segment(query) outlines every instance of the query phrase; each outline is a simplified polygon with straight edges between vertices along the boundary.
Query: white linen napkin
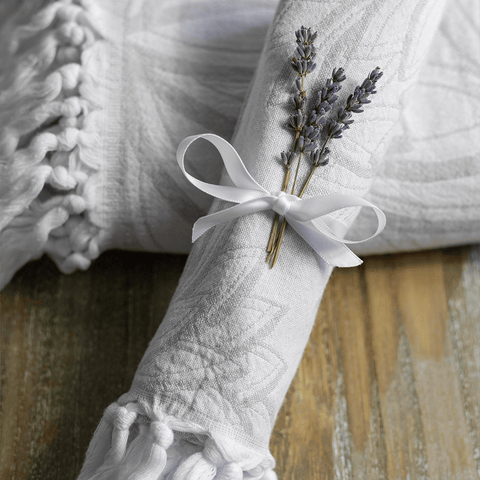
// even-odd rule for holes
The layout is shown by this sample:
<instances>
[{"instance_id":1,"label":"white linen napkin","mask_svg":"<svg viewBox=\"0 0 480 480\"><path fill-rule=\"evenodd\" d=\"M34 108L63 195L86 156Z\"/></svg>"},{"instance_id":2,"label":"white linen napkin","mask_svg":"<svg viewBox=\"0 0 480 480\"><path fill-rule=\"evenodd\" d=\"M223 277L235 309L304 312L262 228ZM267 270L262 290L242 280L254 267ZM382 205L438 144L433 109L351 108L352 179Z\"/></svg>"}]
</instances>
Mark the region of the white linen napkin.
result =
<instances>
[{"instance_id":1,"label":"white linen napkin","mask_svg":"<svg viewBox=\"0 0 480 480\"><path fill-rule=\"evenodd\" d=\"M322 294L332 270L292 229L287 229L277 266L270 270L265 262L265 250L273 218L272 212L261 212L219 225L206 233L195 243L168 311L138 368L131 389L108 408L93 438L79 479L209 479L274 478L274 460L269 452L268 444L277 413L296 370L311 330ZM283 167L278 157L292 145L292 133L285 128L289 115L288 104L295 78L289 62L295 47L293 32L303 23L318 31L318 66L307 87L310 92L322 86L334 67L343 66L348 76L341 92L341 102L378 63L386 71L378 86L379 93L340 140L332 143L331 164L321 168L310 184L308 195L346 194L363 196L369 191L402 110L402 101L416 82L422 63L441 17L443 4L437 0L415 0L371 2L346 1L340 2L286 0L281 2L268 35L253 85L234 137L233 145L256 181L269 191L279 190L283 179ZM358 214L358 208L347 208L334 216L348 227ZM217 212L228 206L226 202L215 201L210 211ZM198 157L191 155L186 169L191 171Z\"/></svg>"}]
</instances>

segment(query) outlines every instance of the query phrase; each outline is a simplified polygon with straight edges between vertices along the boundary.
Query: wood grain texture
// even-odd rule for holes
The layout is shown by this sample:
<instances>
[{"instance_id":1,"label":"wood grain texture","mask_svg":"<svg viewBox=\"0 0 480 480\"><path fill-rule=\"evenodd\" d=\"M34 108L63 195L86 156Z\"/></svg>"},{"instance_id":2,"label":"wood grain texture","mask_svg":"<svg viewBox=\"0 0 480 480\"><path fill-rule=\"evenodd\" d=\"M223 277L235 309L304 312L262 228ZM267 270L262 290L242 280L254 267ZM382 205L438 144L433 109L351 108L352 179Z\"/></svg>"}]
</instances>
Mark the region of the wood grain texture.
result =
<instances>
[{"instance_id":1,"label":"wood grain texture","mask_svg":"<svg viewBox=\"0 0 480 480\"><path fill-rule=\"evenodd\" d=\"M372 479L477 479L480 471L480 248L475 247L368 258L359 269L336 269L327 287L306 352L278 417L271 444L280 480ZM112 252L102 255L89 271L69 276L60 275L48 258L26 265L0 295L0 480L63 480L76 478L91 436L104 408L128 388L139 360L165 312L186 260L184 256Z\"/></svg>"}]
</instances>

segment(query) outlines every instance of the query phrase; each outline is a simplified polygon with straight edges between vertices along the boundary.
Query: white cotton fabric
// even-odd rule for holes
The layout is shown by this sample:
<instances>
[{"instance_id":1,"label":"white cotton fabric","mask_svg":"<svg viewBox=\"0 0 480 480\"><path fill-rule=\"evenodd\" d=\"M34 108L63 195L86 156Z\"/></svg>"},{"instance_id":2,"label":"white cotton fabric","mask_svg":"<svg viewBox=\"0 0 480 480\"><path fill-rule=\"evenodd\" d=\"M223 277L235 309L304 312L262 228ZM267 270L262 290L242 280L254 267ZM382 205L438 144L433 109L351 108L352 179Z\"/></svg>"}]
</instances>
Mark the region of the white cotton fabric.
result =
<instances>
[{"instance_id":1,"label":"white cotton fabric","mask_svg":"<svg viewBox=\"0 0 480 480\"><path fill-rule=\"evenodd\" d=\"M87 268L102 251L113 248L184 253L191 249L191 224L209 209L210 199L189 186L176 165L174 153L179 142L188 135L213 132L230 140L257 64L267 29L273 17L278 0L247 0L240 2L185 0L174 2L111 0L58 0L33 15L34 3L8 7L0 35L0 264L0 289L24 263L47 252L64 273ZM438 19L413 15L411 33L401 38L394 33L385 45L376 44L368 55L381 63L377 50L399 48L414 59L421 73L399 101L400 118L385 141L384 160L366 198L384 210L389 220L385 231L372 241L355 247L356 252L364 255L478 242L480 235L480 166L479 95L480 88L479 3L473 0L449 1L431 45L417 45L414 38L425 23L436 24ZM221 167L207 147L198 147L192 172L208 181L218 181ZM381 12L377 1L359 1L349 14L334 9L323 21L330 28L348 24L356 11ZM364 237L373 231L374 215L364 208L351 230L352 237ZM333 41L324 47L327 60L339 47ZM312 11L331 4L327 1L310 3ZM389 60L380 66L389 74Z\"/></svg>"},{"instance_id":2,"label":"white cotton fabric","mask_svg":"<svg viewBox=\"0 0 480 480\"><path fill-rule=\"evenodd\" d=\"M255 478L271 478L273 462L268 446L275 419L300 360L311 330L322 295L332 269L321 260L295 232L287 229L278 262L271 271L265 262L265 251L274 212L261 212L219 225L199 238L193 247L177 289L165 317L139 365L130 390L118 400L120 405L138 404L160 416L166 415L193 426L191 432L201 431L214 442L224 461L234 464L245 472L263 464ZM294 32L300 24L311 25L318 33L318 68L307 82L308 90L320 87L335 66L343 66L348 76L341 91L342 100L379 64L386 71L378 85L379 92L340 141L332 142L331 164L318 170L309 187L309 195L334 193L365 196L371 187L402 113L403 102L416 83L442 16L444 3L437 0L328 1L284 0L280 4L269 32L250 93L233 138L233 145L256 181L269 191L278 190L282 183L284 170L279 160L280 151L291 148L293 135L285 126L289 113L287 106L294 78L289 59L294 49ZM204 454L198 452L186 458L168 474L175 480L202 477L184 473ZM144 153L153 150L152 139L162 137L143 123ZM187 161L187 170L201 177L201 156L192 154ZM358 214L358 208L347 208L335 216L349 226ZM138 155L135 172L142 179L136 187L151 188L155 180L145 178ZM210 213L226 207L227 202L214 201ZM107 471L109 476L97 478L114 478L121 464ZM144 224L145 242L154 241ZM160 202L149 206L163 215ZM239 478L243 476L225 477L213 474L204 478ZM133 443L125 458L132 458L135 447ZM190 199L195 193L189 186L186 197ZM163 188L171 187L172 177L168 178ZM128 478L148 478L141 473ZM195 440L206 447L205 439Z\"/></svg>"}]
</instances>

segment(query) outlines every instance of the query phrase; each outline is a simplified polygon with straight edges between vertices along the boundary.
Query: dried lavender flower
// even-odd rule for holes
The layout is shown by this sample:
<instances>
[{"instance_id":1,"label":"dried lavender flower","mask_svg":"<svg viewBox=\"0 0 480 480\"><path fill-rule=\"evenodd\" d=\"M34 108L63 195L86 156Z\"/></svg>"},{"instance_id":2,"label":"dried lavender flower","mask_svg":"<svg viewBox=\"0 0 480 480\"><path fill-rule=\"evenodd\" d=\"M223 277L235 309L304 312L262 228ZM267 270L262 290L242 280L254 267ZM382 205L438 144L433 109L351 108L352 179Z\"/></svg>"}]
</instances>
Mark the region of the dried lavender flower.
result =
<instances>
[{"instance_id":1,"label":"dried lavender flower","mask_svg":"<svg viewBox=\"0 0 480 480\"><path fill-rule=\"evenodd\" d=\"M315 142L307 138L306 137L303 149L303 152L310 152L314 150L317 146Z\"/></svg>"},{"instance_id":2,"label":"dried lavender flower","mask_svg":"<svg viewBox=\"0 0 480 480\"><path fill-rule=\"evenodd\" d=\"M313 141L317 140L319 138L321 129L320 128L310 125L304 127L301 134L306 138L308 138Z\"/></svg>"},{"instance_id":3,"label":"dried lavender flower","mask_svg":"<svg viewBox=\"0 0 480 480\"><path fill-rule=\"evenodd\" d=\"M360 107L371 102L367 97L376 93L375 87L377 82L383 75L379 67L376 67L367 77L363 82L361 86L356 86L354 92L347 98L346 106L340 109L337 114L337 122L343 124L343 130L347 130L354 121L352 118L352 113L362 113L364 110ZM333 137L337 139L341 137Z\"/></svg>"},{"instance_id":4,"label":"dried lavender flower","mask_svg":"<svg viewBox=\"0 0 480 480\"><path fill-rule=\"evenodd\" d=\"M303 113L306 103L306 98L302 97L298 92L291 97L291 102L294 108L294 110L301 110Z\"/></svg>"},{"instance_id":5,"label":"dried lavender flower","mask_svg":"<svg viewBox=\"0 0 480 480\"><path fill-rule=\"evenodd\" d=\"M316 55L316 50L313 44L312 44L318 33L313 33L310 28L306 29L303 25L299 30L295 32L297 45L296 50L299 58L294 57L292 60L292 67L300 77L304 77L315 70L316 66L314 62ZM297 81L297 90L304 96L303 83L302 81L299 86Z\"/></svg>"},{"instance_id":6,"label":"dried lavender flower","mask_svg":"<svg viewBox=\"0 0 480 480\"><path fill-rule=\"evenodd\" d=\"M290 169L294 160L295 156L293 152L282 152L281 155L282 162L283 162L286 168L286 169Z\"/></svg>"},{"instance_id":7,"label":"dried lavender flower","mask_svg":"<svg viewBox=\"0 0 480 480\"><path fill-rule=\"evenodd\" d=\"M335 119L331 119L328 124L327 133L329 138L342 138L343 124L339 122L338 123Z\"/></svg>"},{"instance_id":8,"label":"dried lavender flower","mask_svg":"<svg viewBox=\"0 0 480 480\"><path fill-rule=\"evenodd\" d=\"M305 44L307 45L313 43L317 36L317 32L312 33L311 28L311 27L307 28L303 26L302 25L300 29L299 30L295 32L295 34L297 38L297 43L301 44Z\"/></svg>"},{"instance_id":9,"label":"dried lavender flower","mask_svg":"<svg viewBox=\"0 0 480 480\"><path fill-rule=\"evenodd\" d=\"M339 83L343 82L346 78L346 76L344 74L344 69L340 67L341 68L336 69L335 67L332 73L332 78L334 83Z\"/></svg>"},{"instance_id":10,"label":"dried lavender flower","mask_svg":"<svg viewBox=\"0 0 480 480\"><path fill-rule=\"evenodd\" d=\"M289 126L295 131L300 132L304 126L306 122L306 115L304 115L300 109L298 109L295 114L290 115Z\"/></svg>"},{"instance_id":11,"label":"dried lavender flower","mask_svg":"<svg viewBox=\"0 0 480 480\"><path fill-rule=\"evenodd\" d=\"M337 93L341 88L340 83L346 79L343 68L339 68L332 71L332 76L326 82L325 86L318 93L315 107L312 113L314 116L309 117L309 123L311 125L321 126L325 123L325 119L321 118L334 106L338 99ZM312 121L310 121L311 117Z\"/></svg>"},{"instance_id":12,"label":"dried lavender flower","mask_svg":"<svg viewBox=\"0 0 480 480\"><path fill-rule=\"evenodd\" d=\"M292 66L299 76L303 77L312 72L316 68L316 64L309 60L298 59L294 57L292 60Z\"/></svg>"},{"instance_id":13,"label":"dried lavender flower","mask_svg":"<svg viewBox=\"0 0 480 480\"><path fill-rule=\"evenodd\" d=\"M319 150L318 149L313 152L312 152L311 156L312 166L316 168L320 166L326 166L329 162L329 158L328 156L331 150L327 147L325 147L323 151Z\"/></svg>"},{"instance_id":14,"label":"dried lavender flower","mask_svg":"<svg viewBox=\"0 0 480 480\"><path fill-rule=\"evenodd\" d=\"M301 135L300 135L297 141L297 149L300 153L301 152L303 151L304 143L304 137Z\"/></svg>"}]
</instances>

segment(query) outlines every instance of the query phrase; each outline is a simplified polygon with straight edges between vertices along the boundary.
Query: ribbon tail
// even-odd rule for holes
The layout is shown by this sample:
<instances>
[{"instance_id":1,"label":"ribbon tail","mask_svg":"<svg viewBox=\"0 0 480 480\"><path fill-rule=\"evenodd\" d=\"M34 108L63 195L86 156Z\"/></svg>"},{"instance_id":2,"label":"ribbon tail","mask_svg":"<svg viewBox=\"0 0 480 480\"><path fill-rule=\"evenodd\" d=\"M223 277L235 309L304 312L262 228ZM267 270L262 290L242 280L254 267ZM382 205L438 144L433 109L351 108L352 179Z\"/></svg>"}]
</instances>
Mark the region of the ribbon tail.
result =
<instances>
[{"instance_id":1,"label":"ribbon tail","mask_svg":"<svg viewBox=\"0 0 480 480\"><path fill-rule=\"evenodd\" d=\"M263 211L271 209L271 201L268 200L269 197L254 199L202 217L196 221L193 227L192 240L194 242L209 229L221 223L238 218L238 217L252 213Z\"/></svg>"},{"instance_id":2,"label":"ribbon tail","mask_svg":"<svg viewBox=\"0 0 480 480\"><path fill-rule=\"evenodd\" d=\"M353 267L359 265L364 262L339 240L334 240L320 233L311 222L299 222L295 220L289 219L289 222L292 227L315 251L318 255L330 265L340 267Z\"/></svg>"}]
</instances>

